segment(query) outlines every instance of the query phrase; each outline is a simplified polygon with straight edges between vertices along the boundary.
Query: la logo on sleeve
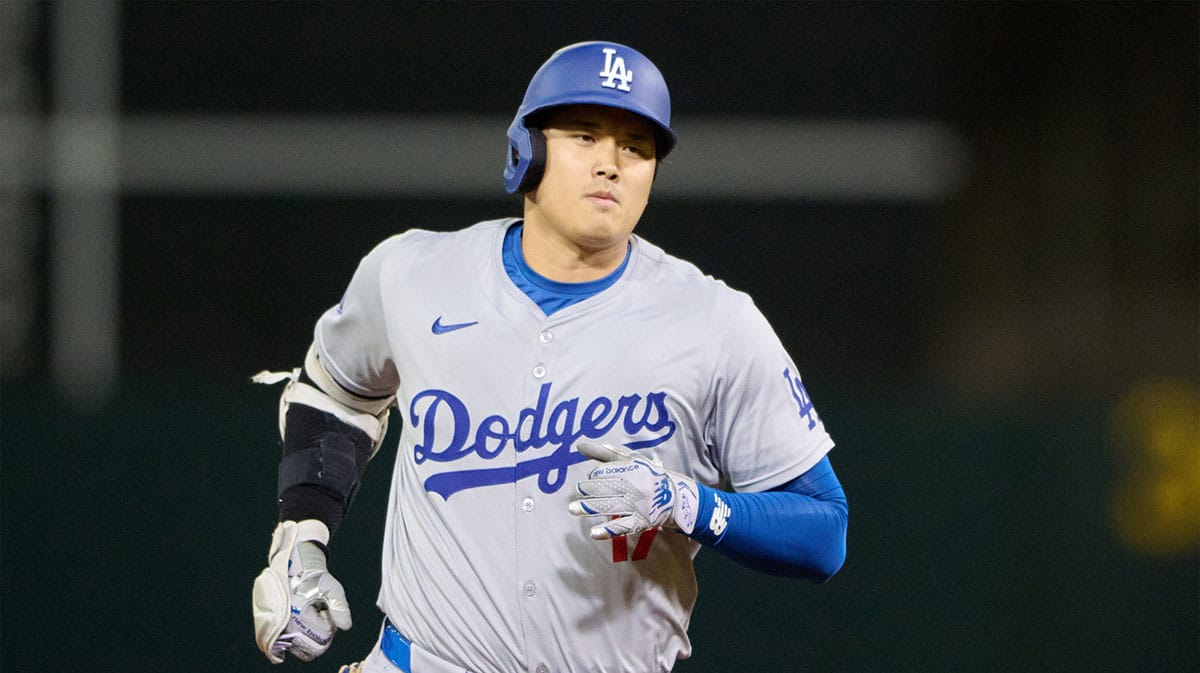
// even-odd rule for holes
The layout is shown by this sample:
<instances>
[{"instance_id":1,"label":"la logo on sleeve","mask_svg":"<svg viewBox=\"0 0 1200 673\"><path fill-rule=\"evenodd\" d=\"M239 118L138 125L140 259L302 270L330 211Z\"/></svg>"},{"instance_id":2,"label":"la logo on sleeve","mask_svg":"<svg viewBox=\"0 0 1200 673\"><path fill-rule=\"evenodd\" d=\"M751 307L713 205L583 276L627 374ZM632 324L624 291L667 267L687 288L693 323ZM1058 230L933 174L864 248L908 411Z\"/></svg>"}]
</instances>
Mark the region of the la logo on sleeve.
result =
<instances>
[{"instance_id":1,"label":"la logo on sleeve","mask_svg":"<svg viewBox=\"0 0 1200 673\"><path fill-rule=\"evenodd\" d=\"M815 428L817 423L817 415L811 398L803 385L799 376L793 376L789 368L785 368L783 372L784 377L788 383L791 394L797 405L800 416L806 418L808 423L808 429L811 430Z\"/></svg>"}]
</instances>

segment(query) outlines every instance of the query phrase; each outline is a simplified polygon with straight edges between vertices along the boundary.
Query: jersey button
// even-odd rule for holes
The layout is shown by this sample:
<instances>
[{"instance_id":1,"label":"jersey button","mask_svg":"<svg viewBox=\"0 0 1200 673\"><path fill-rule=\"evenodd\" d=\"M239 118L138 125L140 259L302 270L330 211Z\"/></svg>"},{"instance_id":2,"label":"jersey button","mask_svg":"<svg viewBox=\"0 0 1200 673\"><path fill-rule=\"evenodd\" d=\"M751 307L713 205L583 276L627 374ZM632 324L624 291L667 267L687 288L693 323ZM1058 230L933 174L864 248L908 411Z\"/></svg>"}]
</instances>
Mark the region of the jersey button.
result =
<instances>
[{"instance_id":1,"label":"jersey button","mask_svg":"<svg viewBox=\"0 0 1200 673\"><path fill-rule=\"evenodd\" d=\"M535 378L540 379L544 378L547 374L547 369L542 365L538 365L533 368L532 374Z\"/></svg>"},{"instance_id":2,"label":"jersey button","mask_svg":"<svg viewBox=\"0 0 1200 673\"><path fill-rule=\"evenodd\" d=\"M548 344L553 341L554 338L553 333L547 330L540 333L538 338L540 342L544 344Z\"/></svg>"},{"instance_id":3,"label":"jersey button","mask_svg":"<svg viewBox=\"0 0 1200 673\"><path fill-rule=\"evenodd\" d=\"M539 664L536 669L536 673L549 673L549 668L544 664Z\"/></svg>"},{"instance_id":4,"label":"jersey button","mask_svg":"<svg viewBox=\"0 0 1200 673\"><path fill-rule=\"evenodd\" d=\"M527 581L523 587L523 592L526 597L533 597L536 593L536 585L531 581Z\"/></svg>"},{"instance_id":5,"label":"jersey button","mask_svg":"<svg viewBox=\"0 0 1200 673\"><path fill-rule=\"evenodd\" d=\"M525 497L522 501L522 508L525 512L529 512L533 510L534 506L534 500L530 497Z\"/></svg>"}]
</instances>

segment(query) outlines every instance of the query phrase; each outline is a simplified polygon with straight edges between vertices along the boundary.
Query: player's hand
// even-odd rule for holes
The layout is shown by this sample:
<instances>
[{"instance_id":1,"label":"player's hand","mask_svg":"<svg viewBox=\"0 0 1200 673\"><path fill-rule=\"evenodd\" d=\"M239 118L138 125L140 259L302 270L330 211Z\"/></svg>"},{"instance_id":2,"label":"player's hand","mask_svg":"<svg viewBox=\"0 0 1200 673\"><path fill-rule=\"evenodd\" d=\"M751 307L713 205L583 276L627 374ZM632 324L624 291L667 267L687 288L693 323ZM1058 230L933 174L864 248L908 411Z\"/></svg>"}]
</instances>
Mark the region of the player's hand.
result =
<instances>
[{"instance_id":1,"label":"player's hand","mask_svg":"<svg viewBox=\"0 0 1200 673\"><path fill-rule=\"evenodd\" d=\"M343 587L327 570L325 551L316 543L326 544L330 536L327 527L318 520L282 521L275 529L269 554L269 564L256 579L253 589L253 608L257 645L272 663L282 663L285 654L290 654L301 660L310 661L328 650L337 629L349 629L352 625L351 615Z\"/></svg>"},{"instance_id":2,"label":"player's hand","mask_svg":"<svg viewBox=\"0 0 1200 673\"><path fill-rule=\"evenodd\" d=\"M695 480L664 469L658 461L644 457L625 447L584 440L575 445L581 454L604 463L590 472L588 479L579 481L568 510L578 516L609 515L617 518L592 526L590 536L598 541L662 526L674 527L685 533L693 532L697 515L699 495Z\"/></svg>"}]
</instances>

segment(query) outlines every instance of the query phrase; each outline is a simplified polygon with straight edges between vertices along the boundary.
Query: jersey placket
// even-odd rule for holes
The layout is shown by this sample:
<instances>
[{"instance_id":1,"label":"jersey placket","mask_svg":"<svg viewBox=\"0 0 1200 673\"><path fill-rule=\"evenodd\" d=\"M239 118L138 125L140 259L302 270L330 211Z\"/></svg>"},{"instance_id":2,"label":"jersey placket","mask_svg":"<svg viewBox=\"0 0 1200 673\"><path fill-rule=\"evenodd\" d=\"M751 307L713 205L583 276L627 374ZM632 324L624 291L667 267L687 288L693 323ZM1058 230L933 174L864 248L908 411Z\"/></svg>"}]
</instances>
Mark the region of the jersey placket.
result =
<instances>
[{"instance_id":1,"label":"jersey placket","mask_svg":"<svg viewBox=\"0 0 1200 673\"><path fill-rule=\"evenodd\" d=\"M525 642L525 663L529 673L551 673L551 633L547 626L551 613L548 601L553 600L551 579L556 569L546 566L549 557L541 551L550 541L545 539L547 531L556 527L543 524L544 518L567 514L564 506L561 512L553 511L556 499L542 491L538 474L514 481L516 553L516 590ZM555 334L546 321L531 325L531 345L524 375L523 400L538 400L545 386L553 382L555 371ZM549 454L559 447L549 445L518 458L518 462ZM540 431L548 426L550 413L554 405L552 399L534 432Z\"/></svg>"}]
</instances>

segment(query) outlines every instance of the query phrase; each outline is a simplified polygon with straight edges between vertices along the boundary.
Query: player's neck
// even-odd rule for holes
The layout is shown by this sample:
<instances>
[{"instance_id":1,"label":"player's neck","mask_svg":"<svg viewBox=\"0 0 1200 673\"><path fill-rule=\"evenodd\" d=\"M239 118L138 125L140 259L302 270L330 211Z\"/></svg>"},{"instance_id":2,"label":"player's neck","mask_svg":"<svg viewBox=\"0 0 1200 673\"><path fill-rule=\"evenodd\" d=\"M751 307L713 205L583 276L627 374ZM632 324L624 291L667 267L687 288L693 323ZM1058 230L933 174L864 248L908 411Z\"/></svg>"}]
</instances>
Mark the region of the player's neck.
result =
<instances>
[{"instance_id":1,"label":"player's neck","mask_svg":"<svg viewBox=\"0 0 1200 673\"><path fill-rule=\"evenodd\" d=\"M571 283L589 282L605 277L617 269L627 256L628 237L594 247L574 241L537 222L526 219L523 229L521 245L526 264L539 275L558 282Z\"/></svg>"}]
</instances>

